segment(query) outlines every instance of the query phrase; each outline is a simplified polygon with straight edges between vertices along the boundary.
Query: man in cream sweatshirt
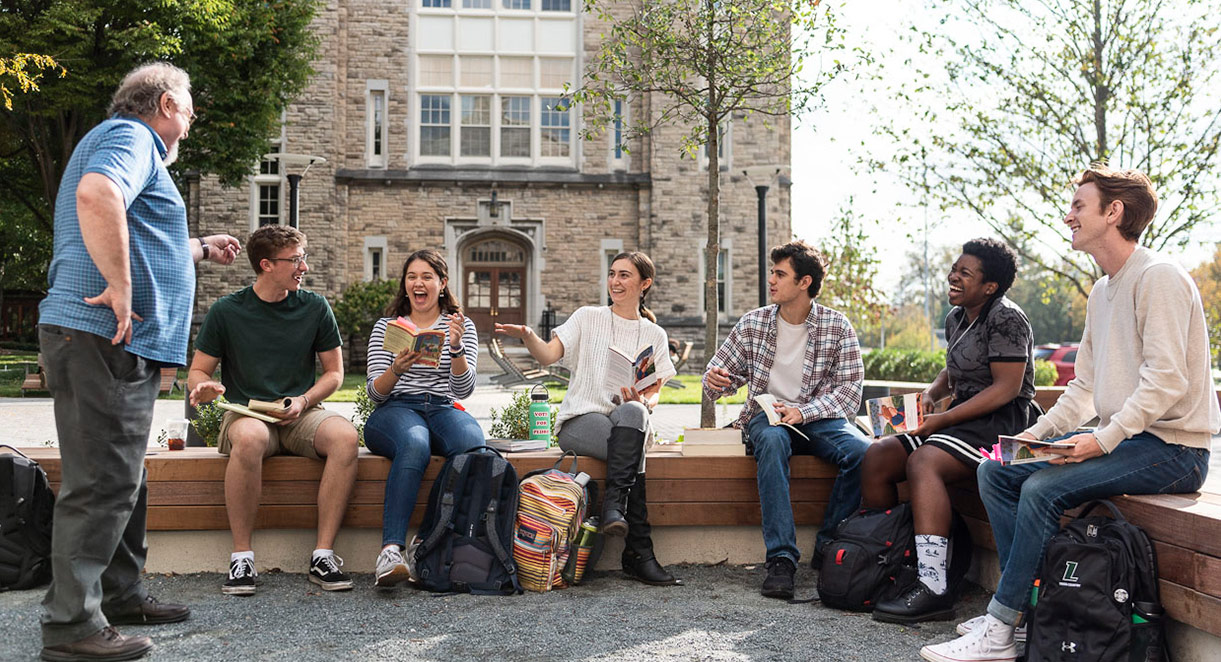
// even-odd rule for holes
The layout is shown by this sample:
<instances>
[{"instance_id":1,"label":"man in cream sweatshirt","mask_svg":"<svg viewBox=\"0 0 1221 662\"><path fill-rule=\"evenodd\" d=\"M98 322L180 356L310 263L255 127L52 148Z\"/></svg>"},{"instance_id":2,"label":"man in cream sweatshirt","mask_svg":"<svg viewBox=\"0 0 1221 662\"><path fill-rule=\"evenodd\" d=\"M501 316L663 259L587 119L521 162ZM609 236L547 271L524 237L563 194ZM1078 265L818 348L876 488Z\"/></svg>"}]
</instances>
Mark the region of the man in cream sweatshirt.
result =
<instances>
[{"instance_id":1,"label":"man in cream sweatshirt","mask_svg":"<svg viewBox=\"0 0 1221 662\"><path fill-rule=\"evenodd\" d=\"M1051 462L1005 466L991 461L979 465L979 490L993 528L1002 570L1001 580L985 614L958 626L961 638L921 649L921 657L936 662L1002 661L1016 658L1015 626L1019 626L1048 541L1059 529L1062 512L1091 500L1125 494L1182 493L1198 490L1207 475L1211 437L1221 429L1221 416L1211 374L1208 335L1199 291L1182 266L1136 243L1156 212L1157 196L1149 179L1141 172L1092 167L1076 179L1078 187L1064 221L1072 233L1072 248L1088 252L1106 275L1095 283L1088 300L1086 323L1076 363L1076 375L1054 406L1022 435L1034 439L1062 438L1074 443ZM1077 434L1076 429L1097 414L1098 428Z\"/></svg>"}]
</instances>

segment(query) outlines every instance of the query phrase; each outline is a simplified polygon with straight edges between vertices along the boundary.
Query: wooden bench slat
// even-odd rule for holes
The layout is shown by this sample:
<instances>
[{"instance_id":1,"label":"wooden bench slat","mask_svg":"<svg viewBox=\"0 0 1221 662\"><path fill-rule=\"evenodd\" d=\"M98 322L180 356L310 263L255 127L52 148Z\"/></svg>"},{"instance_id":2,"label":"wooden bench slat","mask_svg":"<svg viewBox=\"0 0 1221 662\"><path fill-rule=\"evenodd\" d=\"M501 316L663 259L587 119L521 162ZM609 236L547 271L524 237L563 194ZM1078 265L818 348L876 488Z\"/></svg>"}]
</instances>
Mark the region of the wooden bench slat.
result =
<instances>
[{"instance_id":1,"label":"wooden bench slat","mask_svg":"<svg viewBox=\"0 0 1221 662\"><path fill-rule=\"evenodd\" d=\"M1192 588L1206 595L1221 598L1221 558L1211 556L1168 542L1154 541L1158 562L1159 578Z\"/></svg>"},{"instance_id":2,"label":"wooden bench slat","mask_svg":"<svg viewBox=\"0 0 1221 662\"><path fill-rule=\"evenodd\" d=\"M1213 597L1162 578L1159 583L1161 601L1166 611L1167 616L1174 620L1185 623L1221 638L1221 598Z\"/></svg>"}]
</instances>

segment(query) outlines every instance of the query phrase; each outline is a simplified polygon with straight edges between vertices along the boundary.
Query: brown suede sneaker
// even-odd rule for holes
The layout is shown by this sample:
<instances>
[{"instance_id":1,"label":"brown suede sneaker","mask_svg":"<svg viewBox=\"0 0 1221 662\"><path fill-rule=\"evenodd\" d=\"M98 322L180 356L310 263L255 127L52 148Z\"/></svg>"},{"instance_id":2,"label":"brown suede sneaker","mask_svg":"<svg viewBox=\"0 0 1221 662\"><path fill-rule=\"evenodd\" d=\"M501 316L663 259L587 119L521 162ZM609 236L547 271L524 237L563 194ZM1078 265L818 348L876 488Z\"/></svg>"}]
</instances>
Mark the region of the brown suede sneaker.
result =
<instances>
[{"instance_id":1,"label":"brown suede sneaker","mask_svg":"<svg viewBox=\"0 0 1221 662\"><path fill-rule=\"evenodd\" d=\"M102 611L111 625L142 624L159 624L180 622L187 619L190 615L190 609L185 605L165 603L160 603L155 597L148 595L144 601L116 609L106 605L102 605Z\"/></svg>"},{"instance_id":2,"label":"brown suede sneaker","mask_svg":"<svg viewBox=\"0 0 1221 662\"><path fill-rule=\"evenodd\" d=\"M115 628L108 626L90 636L75 642L54 646L44 647L41 652L41 658L49 662L115 662L140 658L153 649L154 645L148 636L123 636Z\"/></svg>"}]
</instances>

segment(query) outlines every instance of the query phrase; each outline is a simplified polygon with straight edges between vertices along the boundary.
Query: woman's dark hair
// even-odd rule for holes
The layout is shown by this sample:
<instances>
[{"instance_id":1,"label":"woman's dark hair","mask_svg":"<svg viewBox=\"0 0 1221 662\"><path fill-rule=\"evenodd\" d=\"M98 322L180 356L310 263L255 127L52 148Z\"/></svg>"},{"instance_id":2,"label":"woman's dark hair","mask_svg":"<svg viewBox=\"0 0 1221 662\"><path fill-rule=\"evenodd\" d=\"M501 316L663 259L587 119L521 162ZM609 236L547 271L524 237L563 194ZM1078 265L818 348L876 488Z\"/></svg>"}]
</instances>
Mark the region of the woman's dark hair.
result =
<instances>
[{"instance_id":1,"label":"woman's dark hair","mask_svg":"<svg viewBox=\"0 0 1221 662\"><path fill-rule=\"evenodd\" d=\"M631 262L642 280L650 279L655 281L656 270L652 261L645 253L636 251L626 251L618 254L613 257L610 263L612 265L620 259L625 259ZM656 317L652 311L645 306L645 300L652 286L651 284L642 290L639 306L640 315L652 322L656 322Z\"/></svg>"},{"instance_id":2,"label":"woman's dark hair","mask_svg":"<svg viewBox=\"0 0 1221 662\"><path fill-rule=\"evenodd\" d=\"M813 279L807 289L808 297L813 298L818 297L825 274L825 259L817 249L801 240L796 240L774 248L770 252L770 260L774 265L785 259L789 260L794 272L794 279L799 280L805 276L809 276ZM766 278L762 273L759 277Z\"/></svg>"},{"instance_id":3,"label":"woman's dark hair","mask_svg":"<svg viewBox=\"0 0 1221 662\"><path fill-rule=\"evenodd\" d=\"M1012 285L1016 276L1018 266L1017 255L1010 246L998 240L990 238L978 238L966 242L962 247L962 254L971 255L980 260L982 266L984 282L993 282L997 284L997 290L991 298L998 298L1006 293Z\"/></svg>"},{"instance_id":4,"label":"woman's dark hair","mask_svg":"<svg viewBox=\"0 0 1221 662\"><path fill-rule=\"evenodd\" d=\"M398 291L386 309L385 313L387 317L408 316L411 312L410 298L407 294L405 280L409 266L413 261L422 260L427 263L440 279L445 279L445 284L440 288L439 297L439 305L444 313L452 314L461 312L461 306L453 295L448 286L448 267L443 257L438 251L431 249L423 249L414 252L408 256L404 262L398 284Z\"/></svg>"}]
</instances>

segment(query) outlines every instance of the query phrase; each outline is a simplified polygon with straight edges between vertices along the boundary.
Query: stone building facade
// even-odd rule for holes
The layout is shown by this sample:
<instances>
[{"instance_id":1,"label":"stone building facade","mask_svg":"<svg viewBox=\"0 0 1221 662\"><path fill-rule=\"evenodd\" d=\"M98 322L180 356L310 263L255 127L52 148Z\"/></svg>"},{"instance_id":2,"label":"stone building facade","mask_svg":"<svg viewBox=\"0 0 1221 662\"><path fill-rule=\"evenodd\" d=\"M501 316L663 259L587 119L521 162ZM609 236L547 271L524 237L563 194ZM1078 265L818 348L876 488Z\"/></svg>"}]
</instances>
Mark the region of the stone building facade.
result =
<instances>
[{"instance_id":1,"label":"stone building facade","mask_svg":"<svg viewBox=\"0 0 1221 662\"><path fill-rule=\"evenodd\" d=\"M702 153L692 157L680 149L684 127L664 126L626 145L614 126L593 141L580 140L580 109L557 106L565 82L575 81L594 52L604 25L580 11L580 0L332 0L317 15L314 28L322 41L311 85L286 111L278 152L325 157L310 167L299 187L299 226L309 237L307 287L333 298L352 282L381 277L398 278L404 256L419 248L438 248L448 257L452 288L483 332L493 321L521 321L538 327L545 307L552 307L561 321L577 307L604 301L607 257L621 250L643 250L657 263L659 278L648 303L672 336L695 341L702 337L702 259L706 236L707 171ZM743 167L790 163L789 119L736 118L730 122L722 155L721 236L725 266L722 291L725 324L758 304L757 197ZM266 160L247 185L227 190L210 177L191 183L188 202L195 233L229 232L242 239L263 222L288 222L286 173L301 173L301 165ZM250 283L252 273L242 269L201 269L196 321L217 297ZM769 246L791 237L789 186L774 182L767 200ZM653 116L658 99L634 99L625 110L628 117Z\"/></svg>"}]
</instances>

